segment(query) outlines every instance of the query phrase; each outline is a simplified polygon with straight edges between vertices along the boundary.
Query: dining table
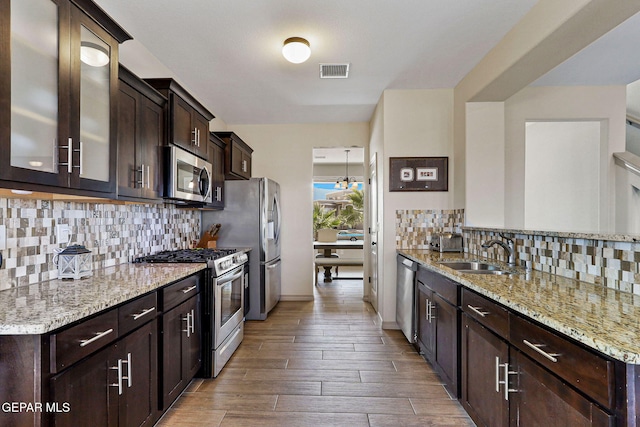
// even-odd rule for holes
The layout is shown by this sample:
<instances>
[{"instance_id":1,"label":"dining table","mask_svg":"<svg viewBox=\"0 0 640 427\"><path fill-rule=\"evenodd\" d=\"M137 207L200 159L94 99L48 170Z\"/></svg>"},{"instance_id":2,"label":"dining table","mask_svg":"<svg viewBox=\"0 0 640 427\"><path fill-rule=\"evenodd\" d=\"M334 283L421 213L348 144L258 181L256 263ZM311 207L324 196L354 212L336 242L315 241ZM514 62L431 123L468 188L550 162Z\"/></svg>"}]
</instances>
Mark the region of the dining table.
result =
<instances>
[{"instance_id":1,"label":"dining table","mask_svg":"<svg viewBox=\"0 0 640 427\"><path fill-rule=\"evenodd\" d=\"M361 240L335 240L337 241L328 242L314 241L313 246L314 250L323 250L322 256L329 259L332 255L332 250L360 249L363 249L365 243ZM324 276L325 282L331 282L331 266L324 266Z\"/></svg>"}]
</instances>

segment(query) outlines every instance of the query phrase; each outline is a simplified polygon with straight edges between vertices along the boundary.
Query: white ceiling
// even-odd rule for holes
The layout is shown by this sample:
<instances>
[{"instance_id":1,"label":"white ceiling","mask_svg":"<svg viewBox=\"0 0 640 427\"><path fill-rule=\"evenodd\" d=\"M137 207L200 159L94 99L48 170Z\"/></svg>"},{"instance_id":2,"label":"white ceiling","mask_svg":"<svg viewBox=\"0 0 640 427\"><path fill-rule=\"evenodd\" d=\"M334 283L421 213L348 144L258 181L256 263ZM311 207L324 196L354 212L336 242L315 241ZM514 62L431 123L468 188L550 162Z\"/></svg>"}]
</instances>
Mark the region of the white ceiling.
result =
<instances>
[{"instance_id":1,"label":"white ceiling","mask_svg":"<svg viewBox=\"0 0 640 427\"><path fill-rule=\"evenodd\" d=\"M533 5L536 0L326 0L322 1L306 0L97 0L95 1L135 38L121 45L121 62L142 77L174 77L216 115L228 124L355 122L369 121L384 89L426 89L454 87ZM281 55L282 41L291 36L305 37L311 43L312 55L306 63L297 65L286 62ZM351 67L348 79L319 80L318 63L350 62Z\"/></svg>"},{"instance_id":2,"label":"white ceiling","mask_svg":"<svg viewBox=\"0 0 640 427\"><path fill-rule=\"evenodd\" d=\"M626 85L640 79L640 56L637 51L640 43L640 14L636 14L602 37L547 73L531 85L538 86L604 85Z\"/></svg>"}]
</instances>

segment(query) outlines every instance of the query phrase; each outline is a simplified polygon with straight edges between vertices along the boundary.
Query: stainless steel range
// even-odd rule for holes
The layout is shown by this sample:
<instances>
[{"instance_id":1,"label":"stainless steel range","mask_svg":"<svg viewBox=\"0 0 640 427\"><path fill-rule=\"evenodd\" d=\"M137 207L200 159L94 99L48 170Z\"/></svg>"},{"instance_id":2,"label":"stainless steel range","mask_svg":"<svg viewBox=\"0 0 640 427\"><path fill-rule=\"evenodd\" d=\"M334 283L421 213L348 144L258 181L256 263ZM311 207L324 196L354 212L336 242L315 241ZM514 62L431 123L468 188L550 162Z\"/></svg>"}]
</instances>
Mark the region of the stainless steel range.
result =
<instances>
[{"instance_id":1,"label":"stainless steel range","mask_svg":"<svg viewBox=\"0 0 640 427\"><path fill-rule=\"evenodd\" d=\"M235 249L184 249L186 250L166 251L136 259L137 262L163 263L206 263L208 267L205 273L205 286L201 290L203 352L202 377L216 377L240 344L243 338L245 281L244 266L248 261L248 255L244 251Z\"/></svg>"}]
</instances>

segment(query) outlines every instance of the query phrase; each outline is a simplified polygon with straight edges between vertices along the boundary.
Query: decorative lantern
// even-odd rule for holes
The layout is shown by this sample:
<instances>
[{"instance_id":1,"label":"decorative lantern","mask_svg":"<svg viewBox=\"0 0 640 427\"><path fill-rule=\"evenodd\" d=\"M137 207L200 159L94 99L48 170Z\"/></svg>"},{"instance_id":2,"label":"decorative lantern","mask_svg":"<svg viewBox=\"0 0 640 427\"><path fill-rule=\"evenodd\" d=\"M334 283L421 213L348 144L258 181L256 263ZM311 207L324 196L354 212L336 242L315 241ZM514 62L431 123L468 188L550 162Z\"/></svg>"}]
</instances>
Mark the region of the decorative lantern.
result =
<instances>
[{"instance_id":1,"label":"decorative lantern","mask_svg":"<svg viewBox=\"0 0 640 427\"><path fill-rule=\"evenodd\" d=\"M91 251L80 245L70 245L54 257L54 262L58 268L58 278L63 279L78 279L92 275L92 256Z\"/></svg>"}]
</instances>

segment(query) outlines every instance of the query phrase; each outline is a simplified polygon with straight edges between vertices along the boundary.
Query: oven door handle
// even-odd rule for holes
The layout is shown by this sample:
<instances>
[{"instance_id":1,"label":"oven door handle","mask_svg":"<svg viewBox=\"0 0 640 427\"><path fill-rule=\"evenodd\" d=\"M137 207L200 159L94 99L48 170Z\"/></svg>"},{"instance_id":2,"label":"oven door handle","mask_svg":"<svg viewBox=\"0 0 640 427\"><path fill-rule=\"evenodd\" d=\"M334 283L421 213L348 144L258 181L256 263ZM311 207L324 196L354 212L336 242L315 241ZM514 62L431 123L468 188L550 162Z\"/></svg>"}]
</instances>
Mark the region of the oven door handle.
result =
<instances>
[{"instance_id":1,"label":"oven door handle","mask_svg":"<svg viewBox=\"0 0 640 427\"><path fill-rule=\"evenodd\" d=\"M234 274L233 275L229 277L223 276L218 278L217 281L218 286L220 286L228 282L230 282L243 277L244 272L244 268L241 268L238 273Z\"/></svg>"}]
</instances>

